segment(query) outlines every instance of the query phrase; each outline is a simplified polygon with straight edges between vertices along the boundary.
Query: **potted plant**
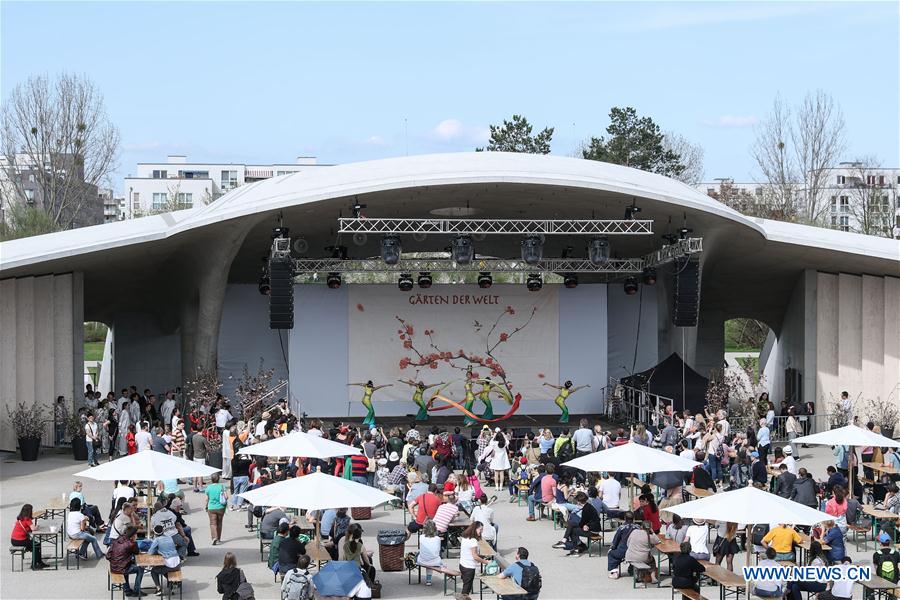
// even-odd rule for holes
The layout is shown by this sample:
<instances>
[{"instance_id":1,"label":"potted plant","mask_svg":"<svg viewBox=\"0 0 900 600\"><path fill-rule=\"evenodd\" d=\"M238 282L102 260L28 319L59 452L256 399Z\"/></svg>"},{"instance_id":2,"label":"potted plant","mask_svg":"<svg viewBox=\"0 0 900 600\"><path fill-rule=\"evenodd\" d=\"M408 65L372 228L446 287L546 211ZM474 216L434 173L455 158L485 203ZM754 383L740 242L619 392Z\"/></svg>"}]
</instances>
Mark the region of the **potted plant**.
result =
<instances>
[{"instance_id":1,"label":"potted plant","mask_svg":"<svg viewBox=\"0 0 900 600\"><path fill-rule=\"evenodd\" d=\"M221 469L223 465L222 448L222 439L216 428L211 426L209 427L203 432L209 444L209 454L207 458L207 465L212 467Z\"/></svg>"},{"instance_id":2,"label":"potted plant","mask_svg":"<svg viewBox=\"0 0 900 600\"><path fill-rule=\"evenodd\" d=\"M66 434L71 440L74 460L79 461L87 461L87 453L85 431L79 414L72 414L67 417L65 424Z\"/></svg>"},{"instance_id":3,"label":"potted plant","mask_svg":"<svg viewBox=\"0 0 900 600\"><path fill-rule=\"evenodd\" d=\"M18 403L14 410L7 409L10 420L17 437L22 461L36 461L39 453L41 440L44 433L45 423L50 419L46 408L36 403L29 405Z\"/></svg>"},{"instance_id":4,"label":"potted plant","mask_svg":"<svg viewBox=\"0 0 900 600\"><path fill-rule=\"evenodd\" d=\"M893 439L895 428L900 417L900 409L897 404L896 400L891 397L885 400L878 397L868 402L868 417L871 421L880 426L882 435Z\"/></svg>"}]
</instances>

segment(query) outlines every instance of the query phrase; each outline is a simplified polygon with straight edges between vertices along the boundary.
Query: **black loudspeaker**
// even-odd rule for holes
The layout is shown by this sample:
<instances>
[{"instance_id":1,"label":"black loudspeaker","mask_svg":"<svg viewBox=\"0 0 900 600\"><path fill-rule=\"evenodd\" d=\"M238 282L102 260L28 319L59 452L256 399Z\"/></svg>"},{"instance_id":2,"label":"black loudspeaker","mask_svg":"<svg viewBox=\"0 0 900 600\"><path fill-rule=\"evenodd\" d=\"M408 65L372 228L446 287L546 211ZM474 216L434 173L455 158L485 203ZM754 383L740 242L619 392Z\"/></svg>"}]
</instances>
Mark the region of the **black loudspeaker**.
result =
<instances>
[{"instance_id":1,"label":"black loudspeaker","mask_svg":"<svg viewBox=\"0 0 900 600\"><path fill-rule=\"evenodd\" d=\"M293 329L293 279L292 264L290 260L269 260L269 276L271 289L269 299L270 329Z\"/></svg>"},{"instance_id":2,"label":"black loudspeaker","mask_svg":"<svg viewBox=\"0 0 900 600\"><path fill-rule=\"evenodd\" d=\"M683 257L675 260L674 303L672 316L674 325L678 327L697 327L700 304L700 263L698 257Z\"/></svg>"}]
</instances>

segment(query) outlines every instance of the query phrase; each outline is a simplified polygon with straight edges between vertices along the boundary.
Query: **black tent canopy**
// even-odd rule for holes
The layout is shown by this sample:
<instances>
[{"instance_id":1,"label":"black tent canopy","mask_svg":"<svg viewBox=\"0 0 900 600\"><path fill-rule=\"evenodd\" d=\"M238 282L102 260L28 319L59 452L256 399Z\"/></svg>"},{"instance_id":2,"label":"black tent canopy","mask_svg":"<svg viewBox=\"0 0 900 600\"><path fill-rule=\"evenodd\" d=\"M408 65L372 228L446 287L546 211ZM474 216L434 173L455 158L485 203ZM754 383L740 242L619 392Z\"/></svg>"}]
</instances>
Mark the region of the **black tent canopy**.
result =
<instances>
[{"instance_id":1,"label":"black tent canopy","mask_svg":"<svg viewBox=\"0 0 900 600\"><path fill-rule=\"evenodd\" d=\"M645 391L650 394L672 399L674 404L673 408L677 411L688 409L693 413L702 412L706 402L705 396L708 386L708 379L704 377L685 364L677 353L673 353L654 367L622 379L621 384Z\"/></svg>"}]
</instances>

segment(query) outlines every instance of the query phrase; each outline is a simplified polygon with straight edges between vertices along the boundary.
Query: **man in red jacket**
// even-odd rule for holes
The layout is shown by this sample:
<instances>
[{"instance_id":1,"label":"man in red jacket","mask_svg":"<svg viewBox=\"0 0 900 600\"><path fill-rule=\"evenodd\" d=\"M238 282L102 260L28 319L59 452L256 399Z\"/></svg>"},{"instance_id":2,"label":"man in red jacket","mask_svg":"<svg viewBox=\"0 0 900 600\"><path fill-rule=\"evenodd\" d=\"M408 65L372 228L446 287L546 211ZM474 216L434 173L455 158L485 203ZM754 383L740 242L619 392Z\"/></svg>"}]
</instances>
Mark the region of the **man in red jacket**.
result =
<instances>
[{"instance_id":1,"label":"man in red jacket","mask_svg":"<svg viewBox=\"0 0 900 600\"><path fill-rule=\"evenodd\" d=\"M111 573L125 575L125 596L138 596L140 592L143 569L136 564L135 556L141 552L136 543L137 529L129 524L121 535L112 542L106 554ZM129 585L128 577L131 573L135 575L133 588Z\"/></svg>"}]
</instances>

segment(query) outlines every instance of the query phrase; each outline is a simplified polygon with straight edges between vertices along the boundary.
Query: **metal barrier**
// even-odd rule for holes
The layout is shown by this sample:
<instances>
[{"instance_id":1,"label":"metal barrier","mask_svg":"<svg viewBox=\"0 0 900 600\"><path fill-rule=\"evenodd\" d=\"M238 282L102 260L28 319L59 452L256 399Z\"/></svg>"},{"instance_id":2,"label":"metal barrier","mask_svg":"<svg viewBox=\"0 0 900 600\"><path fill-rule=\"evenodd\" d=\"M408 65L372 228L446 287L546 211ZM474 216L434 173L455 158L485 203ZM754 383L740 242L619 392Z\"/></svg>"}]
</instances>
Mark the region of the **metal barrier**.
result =
<instances>
[{"instance_id":1,"label":"metal barrier","mask_svg":"<svg viewBox=\"0 0 900 600\"><path fill-rule=\"evenodd\" d=\"M610 385L606 387L605 415L607 419L615 423L626 424L642 423L659 427L668 416L665 411L666 406L674 406L674 399L651 393L635 387L623 385L611 378Z\"/></svg>"}]
</instances>

